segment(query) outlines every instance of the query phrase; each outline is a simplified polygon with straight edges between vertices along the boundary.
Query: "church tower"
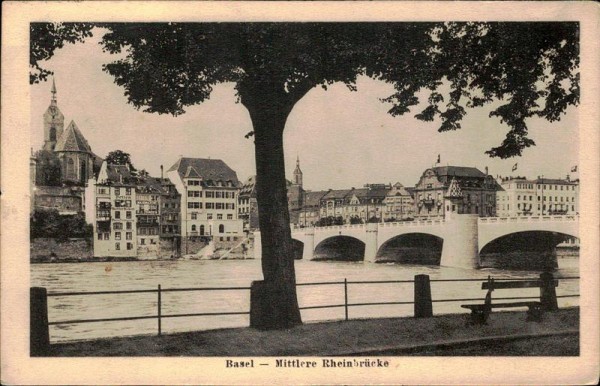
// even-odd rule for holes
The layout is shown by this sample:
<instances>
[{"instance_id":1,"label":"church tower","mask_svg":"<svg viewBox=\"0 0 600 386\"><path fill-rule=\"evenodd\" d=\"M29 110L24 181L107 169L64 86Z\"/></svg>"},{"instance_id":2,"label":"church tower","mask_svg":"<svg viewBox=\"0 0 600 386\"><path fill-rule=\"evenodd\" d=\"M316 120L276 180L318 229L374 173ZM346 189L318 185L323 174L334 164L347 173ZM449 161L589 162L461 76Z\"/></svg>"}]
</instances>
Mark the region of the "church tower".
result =
<instances>
[{"instance_id":1,"label":"church tower","mask_svg":"<svg viewBox=\"0 0 600 386\"><path fill-rule=\"evenodd\" d=\"M57 94L54 78L53 80L51 91L52 95L50 105L45 113L43 117L44 123L44 143L43 150L49 150L53 151L56 145L57 141L62 135L64 127L64 117L57 105L56 92Z\"/></svg>"},{"instance_id":2,"label":"church tower","mask_svg":"<svg viewBox=\"0 0 600 386\"><path fill-rule=\"evenodd\" d=\"M294 179L294 184L299 186L302 187L303 181L302 183L303 174L300 168L299 161L299 157L297 157L296 167L293 173Z\"/></svg>"}]
</instances>

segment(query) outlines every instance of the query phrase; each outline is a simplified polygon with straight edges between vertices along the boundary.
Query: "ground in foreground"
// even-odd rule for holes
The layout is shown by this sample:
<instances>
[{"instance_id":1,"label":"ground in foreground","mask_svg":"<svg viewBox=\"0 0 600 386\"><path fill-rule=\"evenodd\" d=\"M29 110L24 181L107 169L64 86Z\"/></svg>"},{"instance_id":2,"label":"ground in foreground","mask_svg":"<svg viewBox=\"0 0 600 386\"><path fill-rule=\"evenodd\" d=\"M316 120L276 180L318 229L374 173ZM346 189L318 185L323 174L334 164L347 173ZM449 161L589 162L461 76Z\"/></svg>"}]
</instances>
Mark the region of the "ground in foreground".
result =
<instances>
[{"instance_id":1,"label":"ground in foreground","mask_svg":"<svg viewBox=\"0 0 600 386\"><path fill-rule=\"evenodd\" d=\"M52 345L50 356L279 356L426 355L517 356L579 356L579 308L569 308L544 314L542 322L526 322L526 312L495 312L491 314L487 326L467 326L468 314L443 315L427 318L399 318L369 319L307 324L286 330L272 331L260 331L248 328L227 329L181 333L160 336L145 336L105 339Z\"/></svg>"}]
</instances>

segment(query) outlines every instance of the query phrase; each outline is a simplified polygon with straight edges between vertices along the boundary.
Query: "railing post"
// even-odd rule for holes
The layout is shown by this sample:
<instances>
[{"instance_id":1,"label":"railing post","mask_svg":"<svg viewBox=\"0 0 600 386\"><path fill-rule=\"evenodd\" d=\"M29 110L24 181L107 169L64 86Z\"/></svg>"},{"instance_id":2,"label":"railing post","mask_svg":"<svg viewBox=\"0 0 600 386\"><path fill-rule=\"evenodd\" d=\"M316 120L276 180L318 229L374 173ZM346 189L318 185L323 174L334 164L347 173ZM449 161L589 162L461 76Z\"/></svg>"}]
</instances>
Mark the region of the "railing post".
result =
<instances>
[{"instance_id":1,"label":"railing post","mask_svg":"<svg viewBox=\"0 0 600 386\"><path fill-rule=\"evenodd\" d=\"M414 280L414 315L416 318L425 317L429 317L433 316L432 310L432 306L431 291L430 284L429 275L425 275L415 275Z\"/></svg>"},{"instance_id":2,"label":"railing post","mask_svg":"<svg viewBox=\"0 0 600 386\"><path fill-rule=\"evenodd\" d=\"M157 313L158 320L158 336L160 336L162 335L161 316L161 286L159 283L158 288L157 294L158 298L157 300L158 314Z\"/></svg>"},{"instance_id":3,"label":"railing post","mask_svg":"<svg viewBox=\"0 0 600 386\"><path fill-rule=\"evenodd\" d=\"M345 320L347 321L349 320L348 311L348 293L347 280L345 277L344 281L344 285L345 305Z\"/></svg>"},{"instance_id":4,"label":"railing post","mask_svg":"<svg viewBox=\"0 0 600 386\"><path fill-rule=\"evenodd\" d=\"M44 356L48 355L50 348L49 330L48 321L47 292L46 288L40 287L30 287L30 356Z\"/></svg>"},{"instance_id":5,"label":"railing post","mask_svg":"<svg viewBox=\"0 0 600 386\"><path fill-rule=\"evenodd\" d=\"M540 274L541 287L540 285L540 300L542 307L545 311L554 311L558 310L558 306L556 294L555 283L553 275L551 272L544 272Z\"/></svg>"}]
</instances>

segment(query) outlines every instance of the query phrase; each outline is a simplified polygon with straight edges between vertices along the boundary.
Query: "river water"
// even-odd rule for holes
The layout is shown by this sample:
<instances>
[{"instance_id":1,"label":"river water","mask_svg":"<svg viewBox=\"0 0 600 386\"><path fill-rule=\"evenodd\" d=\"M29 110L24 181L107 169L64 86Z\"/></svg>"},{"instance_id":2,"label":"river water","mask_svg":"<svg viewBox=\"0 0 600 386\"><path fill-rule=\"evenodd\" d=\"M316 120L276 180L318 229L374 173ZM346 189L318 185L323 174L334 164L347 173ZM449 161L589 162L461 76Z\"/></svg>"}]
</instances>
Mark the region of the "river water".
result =
<instances>
[{"instance_id":1,"label":"river water","mask_svg":"<svg viewBox=\"0 0 600 386\"><path fill-rule=\"evenodd\" d=\"M260 260L180 260L176 261L151 261L90 263L32 264L31 269L31 285L46 287L49 293L79 291L133 290L156 289L160 283L162 289L198 287L249 287L252 281L262 279ZM342 281L411 280L418 274L427 274L432 279L483 279L490 275L496 278L536 278L540 272L489 269L471 270L434 266L340 262L324 262L299 260L295 262L297 283ZM132 294L53 297L48 298L49 321L55 321L157 315L157 293ZM162 315L172 314L214 312L236 312L249 310L249 290L229 291L162 292ZM157 333L157 319L61 325L50 326L51 342L82 340L96 338ZM348 284L348 303L413 301L413 283L377 284ZM250 318L246 315L166 318L162 320L163 333L233 327L248 326ZM344 303L344 285L298 286L298 299L301 307ZM431 282L432 299L484 298L485 294L479 281L463 282ZM410 316L413 312L413 304L349 307L349 318ZM344 307L326 309L302 310L303 322L344 319ZM558 260L559 268L555 273L556 277L579 276L579 257L565 257ZM459 306L469 301L433 303L434 314L468 312ZM539 296L539 288L512 290L496 290L493 297ZM561 280L557 291L558 295L579 294L579 280ZM559 298L559 307L578 305L578 297Z\"/></svg>"}]
</instances>

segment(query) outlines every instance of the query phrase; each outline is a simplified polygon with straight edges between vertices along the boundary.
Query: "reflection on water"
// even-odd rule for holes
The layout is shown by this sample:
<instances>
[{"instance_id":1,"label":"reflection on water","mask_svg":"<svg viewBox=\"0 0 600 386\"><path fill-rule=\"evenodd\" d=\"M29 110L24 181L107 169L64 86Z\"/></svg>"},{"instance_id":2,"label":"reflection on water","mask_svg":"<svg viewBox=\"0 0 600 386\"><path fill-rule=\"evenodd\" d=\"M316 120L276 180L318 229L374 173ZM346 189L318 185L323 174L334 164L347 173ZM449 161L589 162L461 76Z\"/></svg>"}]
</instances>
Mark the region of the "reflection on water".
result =
<instances>
[{"instance_id":1,"label":"reflection on water","mask_svg":"<svg viewBox=\"0 0 600 386\"><path fill-rule=\"evenodd\" d=\"M51 292L157 289L159 283L162 289L196 287L249 287L252 281L262 279L260 260L224 260L220 261L154 261L91 263L38 264L31 266L31 285L45 287ZM295 262L297 283L330 281L407 280L412 280L416 274L427 274L432 279L483 279L490 275L497 278L533 278L539 276L539 272L489 269L473 270L434 266L340 262L320 262L299 260ZM157 315L157 294L153 293L131 294L55 297L48 298L50 321ZM162 315L188 313L215 312L236 312L249 310L249 290L221 291L167 292L162 294ZM50 326L51 342L143 334L155 334L157 330L157 319L93 323ZM394 283L390 284L349 284L348 289L349 303L413 301L412 283ZM249 320L247 315L164 318L161 326L165 333L218 328L248 326ZM302 286L297 289L300 306L344 304L344 285L321 286ZM471 282L432 282L432 299L471 298L483 298L486 294L481 289L481 281ZM412 316L412 305L352 306L349 311L350 318L401 316ZM303 311L302 316L304 322L344 318L344 307ZM559 258L559 268L555 276L579 276L579 259L575 257ZM465 312L459 305L465 302L444 302L433 304L435 314ZM515 296L539 296L539 288L517 290L496 290L494 297ZM557 295L579 294L579 280L563 280L557 289ZM578 305L578 298L559 298L559 307Z\"/></svg>"}]
</instances>

